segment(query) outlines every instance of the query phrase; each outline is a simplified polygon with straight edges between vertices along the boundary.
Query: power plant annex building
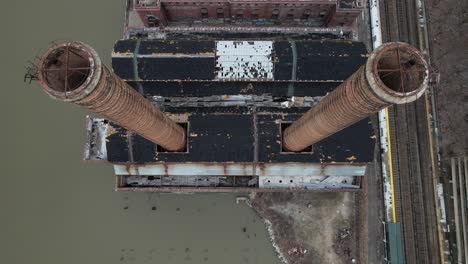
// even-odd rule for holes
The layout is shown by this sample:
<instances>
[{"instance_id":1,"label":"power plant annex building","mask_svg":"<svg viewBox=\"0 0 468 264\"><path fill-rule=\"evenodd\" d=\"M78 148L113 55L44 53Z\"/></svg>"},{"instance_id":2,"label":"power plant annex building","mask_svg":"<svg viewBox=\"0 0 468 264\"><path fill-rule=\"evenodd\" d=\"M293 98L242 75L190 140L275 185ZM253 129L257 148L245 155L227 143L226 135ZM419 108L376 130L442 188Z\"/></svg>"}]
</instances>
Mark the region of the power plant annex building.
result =
<instances>
[{"instance_id":1,"label":"power plant annex building","mask_svg":"<svg viewBox=\"0 0 468 264\"><path fill-rule=\"evenodd\" d=\"M307 35L288 37L286 33L265 35L253 33L240 35L225 32L216 35L186 34L162 34L155 38L140 34L128 34L131 38L117 41L112 52L112 71L103 65L99 57L91 47L81 42L67 42L51 46L38 63L38 79L46 93L56 99L77 104L97 114L86 119L87 141L85 148L85 160L106 161L113 164L116 176L116 191L206 192L227 191L358 190L367 165L373 160L375 144L374 130L369 116L388 105L414 101L423 93L427 85L427 65L419 52L408 44L394 43L384 45L369 56L363 43L339 39L320 39ZM165 1L137 1L140 9L144 2L152 2L169 14L172 10ZM245 1L216 1L215 5L236 3ZM176 6L184 6L183 2L171 1ZM249 1L261 5L264 1ZM164 15L167 19L175 15Z\"/></svg>"},{"instance_id":2,"label":"power plant annex building","mask_svg":"<svg viewBox=\"0 0 468 264\"><path fill-rule=\"evenodd\" d=\"M272 24L303 24L311 26L351 26L363 9L363 1L359 0L281 0L274 1L242 0L138 0L133 3L136 11L146 27L156 27L173 23L200 21L211 21L220 23L224 23L253 21L257 23Z\"/></svg>"}]
</instances>

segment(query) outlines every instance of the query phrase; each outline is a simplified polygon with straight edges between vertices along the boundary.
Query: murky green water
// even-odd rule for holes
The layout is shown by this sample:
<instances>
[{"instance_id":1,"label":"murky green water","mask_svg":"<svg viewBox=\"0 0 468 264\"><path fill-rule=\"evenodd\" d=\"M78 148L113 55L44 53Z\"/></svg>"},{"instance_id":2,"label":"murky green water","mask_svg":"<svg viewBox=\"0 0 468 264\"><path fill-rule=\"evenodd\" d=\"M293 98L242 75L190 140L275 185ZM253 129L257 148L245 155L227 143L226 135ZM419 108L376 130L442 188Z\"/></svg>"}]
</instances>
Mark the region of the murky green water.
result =
<instances>
[{"instance_id":1,"label":"murky green water","mask_svg":"<svg viewBox=\"0 0 468 264\"><path fill-rule=\"evenodd\" d=\"M262 222L245 204L236 204L234 195L163 195L135 193L115 193L111 166L103 164L85 164L82 160L82 151L84 139L84 111L70 105L53 101L46 96L36 84L28 85L23 82L24 67L28 59L40 54L52 40L82 40L96 48L108 65L113 42L122 36L124 7L123 0L77 1L50 0L46 1L2 1L0 21L2 26L0 62L1 87L0 92L1 125L0 150L1 181L0 188L0 263L232 263L278 263Z\"/></svg>"}]
</instances>

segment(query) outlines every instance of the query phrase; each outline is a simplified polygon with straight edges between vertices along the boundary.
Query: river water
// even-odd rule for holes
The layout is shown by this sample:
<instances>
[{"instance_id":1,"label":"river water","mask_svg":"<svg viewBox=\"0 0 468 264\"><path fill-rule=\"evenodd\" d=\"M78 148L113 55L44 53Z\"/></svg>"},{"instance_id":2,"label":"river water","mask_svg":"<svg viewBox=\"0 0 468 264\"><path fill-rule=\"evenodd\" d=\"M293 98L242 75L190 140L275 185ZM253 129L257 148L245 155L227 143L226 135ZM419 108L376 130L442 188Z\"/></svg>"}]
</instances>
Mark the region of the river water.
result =
<instances>
[{"instance_id":1,"label":"river water","mask_svg":"<svg viewBox=\"0 0 468 264\"><path fill-rule=\"evenodd\" d=\"M24 69L29 59L33 59L48 47L51 41L70 40L80 40L91 44L101 55L108 66L113 43L121 37L124 14L124 0L77 1L65 0L48 0L44 1L2 1L0 21L2 26L0 72L1 76L0 103L1 126L0 155L1 176L0 193L0 263L80 263L233 263L278 263L263 223L253 211L243 203L235 204L235 195L221 194L175 195L169 194L115 193L113 172L109 164L87 164L82 161L85 111L71 105L54 101L47 97L36 83L28 84L23 82Z\"/></svg>"}]
</instances>

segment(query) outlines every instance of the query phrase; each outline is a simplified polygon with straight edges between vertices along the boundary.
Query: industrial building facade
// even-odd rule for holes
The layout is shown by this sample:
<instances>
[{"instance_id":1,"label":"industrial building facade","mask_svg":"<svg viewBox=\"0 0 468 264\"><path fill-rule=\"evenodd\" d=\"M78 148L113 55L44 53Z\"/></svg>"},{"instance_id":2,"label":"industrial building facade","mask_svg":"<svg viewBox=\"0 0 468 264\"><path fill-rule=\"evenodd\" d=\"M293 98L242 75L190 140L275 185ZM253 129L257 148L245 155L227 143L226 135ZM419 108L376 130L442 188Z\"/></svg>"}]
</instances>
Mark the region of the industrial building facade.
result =
<instances>
[{"instance_id":1,"label":"industrial building facade","mask_svg":"<svg viewBox=\"0 0 468 264\"><path fill-rule=\"evenodd\" d=\"M140 17L146 27L155 27L167 25L171 23L186 22L192 22L196 21L200 23L211 21L221 23L232 22L230 23L254 22L260 25L277 25L300 24L321 27L351 26L357 17L363 10L363 1L359 0L280 0L273 1L255 0L132 0L133 7Z\"/></svg>"}]
</instances>

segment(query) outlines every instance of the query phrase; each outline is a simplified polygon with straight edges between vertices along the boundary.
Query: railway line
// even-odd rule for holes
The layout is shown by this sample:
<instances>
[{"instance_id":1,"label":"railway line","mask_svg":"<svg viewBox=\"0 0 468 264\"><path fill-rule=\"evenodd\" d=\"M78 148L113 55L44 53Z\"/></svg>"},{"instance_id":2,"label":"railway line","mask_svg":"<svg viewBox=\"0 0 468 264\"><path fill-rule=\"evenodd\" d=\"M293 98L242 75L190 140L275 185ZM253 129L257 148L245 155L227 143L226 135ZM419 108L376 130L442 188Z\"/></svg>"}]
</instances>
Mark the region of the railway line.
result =
<instances>
[{"instance_id":1,"label":"railway line","mask_svg":"<svg viewBox=\"0 0 468 264\"><path fill-rule=\"evenodd\" d=\"M438 241L436 210L434 187L431 175L431 165L429 141L429 130L427 126L427 116L425 100L421 99L413 103L393 106L388 109L390 130L391 146L394 151L392 159L394 186L394 195L396 211L396 221L402 223L402 234L405 258L406 263L442 263ZM416 0L388 0L381 2L382 32L383 42L396 41L406 42L419 47L418 18Z\"/></svg>"}]
</instances>

